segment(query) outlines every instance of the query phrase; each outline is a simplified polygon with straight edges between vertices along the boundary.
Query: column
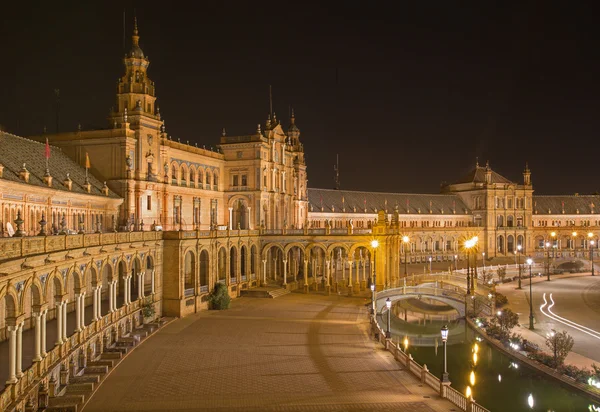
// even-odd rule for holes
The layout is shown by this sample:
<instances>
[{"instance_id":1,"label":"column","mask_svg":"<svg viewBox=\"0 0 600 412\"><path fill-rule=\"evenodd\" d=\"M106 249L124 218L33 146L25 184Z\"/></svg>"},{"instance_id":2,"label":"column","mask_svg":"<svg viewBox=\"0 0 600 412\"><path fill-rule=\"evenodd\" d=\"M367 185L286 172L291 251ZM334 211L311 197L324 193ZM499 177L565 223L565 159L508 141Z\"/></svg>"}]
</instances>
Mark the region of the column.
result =
<instances>
[{"instance_id":1,"label":"column","mask_svg":"<svg viewBox=\"0 0 600 412\"><path fill-rule=\"evenodd\" d=\"M267 264L267 260L265 259L262 260L263 266L263 285L266 285L266 280Z\"/></svg>"},{"instance_id":2,"label":"column","mask_svg":"<svg viewBox=\"0 0 600 412\"><path fill-rule=\"evenodd\" d=\"M38 312L33 314L35 321L35 332L34 351L34 355L33 362L42 360L41 351L41 329L42 313Z\"/></svg>"},{"instance_id":3,"label":"column","mask_svg":"<svg viewBox=\"0 0 600 412\"><path fill-rule=\"evenodd\" d=\"M283 260L284 265L283 268L283 285L287 285L287 260Z\"/></svg>"},{"instance_id":4,"label":"column","mask_svg":"<svg viewBox=\"0 0 600 412\"><path fill-rule=\"evenodd\" d=\"M56 314L57 328L57 338L56 345L59 346L63 344L63 338L62 340L63 332L62 333L63 326L63 317L62 313L63 309L63 303L61 302L56 302L55 307Z\"/></svg>"},{"instance_id":5,"label":"column","mask_svg":"<svg viewBox=\"0 0 600 412\"><path fill-rule=\"evenodd\" d=\"M21 378L23 376L22 367L22 335L24 323L22 322L17 326L16 339L16 374L17 378Z\"/></svg>"},{"instance_id":6,"label":"column","mask_svg":"<svg viewBox=\"0 0 600 412\"><path fill-rule=\"evenodd\" d=\"M155 292L155 269L152 270L151 285L151 293L154 294Z\"/></svg>"},{"instance_id":7,"label":"column","mask_svg":"<svg viewBox=\"0 0 600 412\"><path fill-rule=\"evenodd\" d=\"M131 281L132 275L130 275L126 277L125 282L125 299L126 305L129 305L131 302Z\"/></svg>"},{"instance_id":8,"label":"column","mask_svg":"<svg viewBox=\"0 0 600 412\"><path fill-rule=\"evenodd\" d=\"M248 214L247 221L247 228L250 230L252 230L251 219L251 207L247 207Z\"/></svg>"},{"instance_id":9,"label":"column","mask_svg":"<svg viewBox=\"0 0 600 412\"><path fill-rule=\"evenodd\" d=\"M67 308L68 302L66 299L63 303L62 315L63 319L62 334L63 342L67 341Z\"/></svg>"},{"instance_id":10,"label":"column","mask_svg":"<svg viewBox=\"0 0 600 412\"><path fill-rule=\"evenodd\" d=\"M229 212L229 230L232 230L232 214L233 208L231 207L228 208Z\"/></svg>"},{"instance_id":11,"label":"column","mask_svg":"<svg viewBox=\"0 0 600 412\"><path fill-rule=\"evenodd\" d=\"M41 318L41 354L43 358L47 355L46 348L46 323L47 313L47 309L43 311Z\"/></svg>"},{"instance_id":12,"label":"column","mask_svg":"<svg viewBox=\"0 0 600 412\"><path fill-rule=\"evenodd\" d=\"M304 292L307 293L308 293L309 289L308 280L308 260L306 259L304 259ZM314 281L315 281L314 277L313 280Z\"/></svg>"},{"instance_id":13,"label":"column","mask_svg":"<svg viewBox=\"0 0 600 412\"><path fill-rule=\"evenodd\" d=\"M115 311L116 301L115 303L116 294L115 287L116 281L112 281L108 283L109 299L109 313L111 313Z\"/></svg>"},{"instance_id":14,"label":"column","mask_svg":"<svg viewBox=\"0 0 600 412\"><path fill-rule=\"evenodd\" d=\"M139 273L138 274L138 299L143 299L144 297L144 290L143 286L144 278L144 273L143 271Z\"/></svg>"},{"instance_id":15,"label":"column","mask_svg":"<svg viewBox=\"0 0 600 412\"><path fill-rule=\"evenodd\" d=\"M101 291L101 286L96 286L92 288L93 298L93 315L92 319L93 321L97 321L100 319L99 310L100 303L99 294L98 292Z\"/></svg>"},{"instance_id":16,"label":"column","mask_svg":"<svg viewBox=\"0 0 600 412\"><path fill-rule=\"evenodd\" d=\"M325 263L326 269L325 273L326 279L325 284L326 294L329 295L330 293L330 260L326 258Z\"/></svg>"},{"instance_id":17,"label":"column","mask_svg":"<svg viewBox=\"0 0 600 412\"><path fill-rule=\"evenodd\" d=\"M353 262L352 260L348 260L349 268L348 287L348 296L352 296L353 294L352 276L353 268Z\"/></svg>"},{"instance_id":18,"label":"column","mask_svg":"<svg viewBox=\"0 0 600 412\"><path fill-rule=\"evenodd\" d=\"M17 356L17 333L18 325L11 326L6 326L9 333L9 379L7 380L7 384L12 384L17 382L16 372Z\"/></svg>"},{"instance_id":19,"label":"column","mask_svg":"<svg viewBox=\"0 0 600 412\"><path fill-rule=\"evenodd\" d=\"M85 328L85 299L86 293L85 291L81 293L80 302L80 325L81 329Z\"/></svg>"},{"instance_id":20,"label":"column","mask_svg":"<svg viewBox=\"0 0 600 412\"><path fill-rule=\"evenodd\" d=\"M78 332L82 330L81 319L81 300L82 294L80 293L75 295L75 303L76 317L75 315L76 321L76 326L75 331Z\"/></svg>"}]
</instances>

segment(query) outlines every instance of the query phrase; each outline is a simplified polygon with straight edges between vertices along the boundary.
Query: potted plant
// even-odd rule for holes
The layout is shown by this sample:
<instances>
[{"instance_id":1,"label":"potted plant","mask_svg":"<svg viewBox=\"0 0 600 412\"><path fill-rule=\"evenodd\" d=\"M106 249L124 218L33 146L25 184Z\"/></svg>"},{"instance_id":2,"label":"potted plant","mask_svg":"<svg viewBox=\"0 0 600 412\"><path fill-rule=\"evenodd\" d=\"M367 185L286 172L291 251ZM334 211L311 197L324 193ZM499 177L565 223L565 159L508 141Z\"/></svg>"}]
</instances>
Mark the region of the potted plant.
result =
<instances>
[{"instance_id":1,"label":"potted plant","mask_svg":"<svg viewBox=\"0 0 600 412\"><path fill-rule=\"evenodd\" d=\"M151 297L144 301L142 305L141 310L143 317L143 323L145 324L153 322L155 319L156 310L155 309L154 304Z\"/></svg>"}]
</instances>

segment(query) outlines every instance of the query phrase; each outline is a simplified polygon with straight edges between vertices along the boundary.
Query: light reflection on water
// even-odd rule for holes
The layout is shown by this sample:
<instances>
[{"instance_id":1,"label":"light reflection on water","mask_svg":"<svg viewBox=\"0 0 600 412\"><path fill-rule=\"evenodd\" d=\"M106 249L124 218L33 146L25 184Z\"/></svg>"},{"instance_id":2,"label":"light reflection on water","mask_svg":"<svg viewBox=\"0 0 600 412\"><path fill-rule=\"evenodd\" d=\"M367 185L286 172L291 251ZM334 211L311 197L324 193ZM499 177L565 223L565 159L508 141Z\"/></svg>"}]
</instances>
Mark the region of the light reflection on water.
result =
<instances>
[{"instance_id":1,"label":"light reflection on water","mask_svg":"<svg viewBox=\"0 0 600 412\"><path fill-rule=\"evenodd\" d=\"M448 357L447 361L449 376L453 388L465 393L467 386L471 387L473 398L480 404L493 412L542 411L570 412L591 410L600 411L599 405L573 391L564 388L554 381L536 374L524 364L514 361L481 339L476 339L476 333L462 323L447 326L451 328L447 349ZM419 364L426 364L431 373L440 378L443 366L443 348L441 340L431 346L417 346L419 342L410 342L408 351ZM400 330L402 323L393 322L393 340L402 342L405 337ZM440 330L444 323L434 322L426 326L428 331L436 328ZM533 409L528 406L529 400L534 402ZM411 332L414 333L414 325L410 325ZM474 343L478 344L478 349L474 350Z\"/></svg>"}]
</instances>

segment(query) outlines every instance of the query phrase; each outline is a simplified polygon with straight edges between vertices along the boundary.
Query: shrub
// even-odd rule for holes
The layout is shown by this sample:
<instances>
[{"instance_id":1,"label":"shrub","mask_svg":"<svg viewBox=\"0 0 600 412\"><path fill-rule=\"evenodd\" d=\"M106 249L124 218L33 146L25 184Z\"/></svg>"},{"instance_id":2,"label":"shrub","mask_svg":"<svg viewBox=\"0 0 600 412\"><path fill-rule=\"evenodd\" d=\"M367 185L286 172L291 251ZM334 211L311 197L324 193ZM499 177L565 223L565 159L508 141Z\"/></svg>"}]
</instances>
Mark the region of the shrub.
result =
<instances>
[{"instance_id":1,"label":"shrub","mask_svg":"<svg viewBox=\"0 0 600 412\"><path fill-rule=\"evenodd\" d=\"M506 274L506 267L498 267L497 272L499 280L503 283L504 283L505 278Z\"/></svg>"},{"instance_id":2,"label":"shrub","mask_svg":"<svg viewBox=\"0 0 600 412\"><path fill-rule=\"evenodd\" d=\"M150 297L149 299L144 301L142 305L142 313L144 318L150 318L154 317L155 313L155 307Z\"/></svg>"},{"instance_id":3,"label":"shrub","mask_svg":"<svg viewBox=\"0 0 600 412\"><path fill-rule=\"evenodd\" d=\"M231 300L228 291L227 286L221 283L216 283L215 287L209 296L209 309L214 310L224 310L229 308Z\"/></svg>"},{"instance_id":4,"label":"shrub","mask_svg":"<svg viewBox=\"0 0 600 412\"><path fill-rule=\"evenodd\" d=\"M554 367L557 368L563 364L565 359L572 348L574 344L574 339L565 331L557 332L552 328L552 332L546 339L546 344L549 349L553 352L554 356Z\"/></svg>"},{"instance_id":5,"label":"shrub","mask_svg":"<svg viewBox=\"0 0 600 412\"><path fill-rule=\"evenodd\" d=\"M509 302L506 296L498 292L496 292L495 295L495 304L497 308L501 307Z\"/></svg>"}]
</instances>

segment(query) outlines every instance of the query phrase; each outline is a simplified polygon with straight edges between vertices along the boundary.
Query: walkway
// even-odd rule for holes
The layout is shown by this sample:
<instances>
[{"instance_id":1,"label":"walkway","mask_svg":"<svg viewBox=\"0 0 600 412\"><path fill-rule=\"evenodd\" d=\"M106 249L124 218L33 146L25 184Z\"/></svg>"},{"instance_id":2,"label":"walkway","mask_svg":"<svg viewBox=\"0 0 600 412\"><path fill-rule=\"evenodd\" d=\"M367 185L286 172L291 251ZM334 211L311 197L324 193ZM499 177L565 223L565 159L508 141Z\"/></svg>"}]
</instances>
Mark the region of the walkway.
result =
<instances>
[{"instance_id":1,"label":"walkway","mask_svg":"<svg viewBox=\"0 0 600 412\"><path fill-rule=\"evenodd\" d=\"M420 383L400 366L382 347L367 336L367 298L293 293L276 299L240 298L232 301L232 309L225 311L205 311L172 322L129 355L105 381L87 405L84 412L117 411L193 411L210 410L233 411L419 411L425 412L457 410L452 404L439 398L436 392Z\"/></svg>"}]
</instances>

